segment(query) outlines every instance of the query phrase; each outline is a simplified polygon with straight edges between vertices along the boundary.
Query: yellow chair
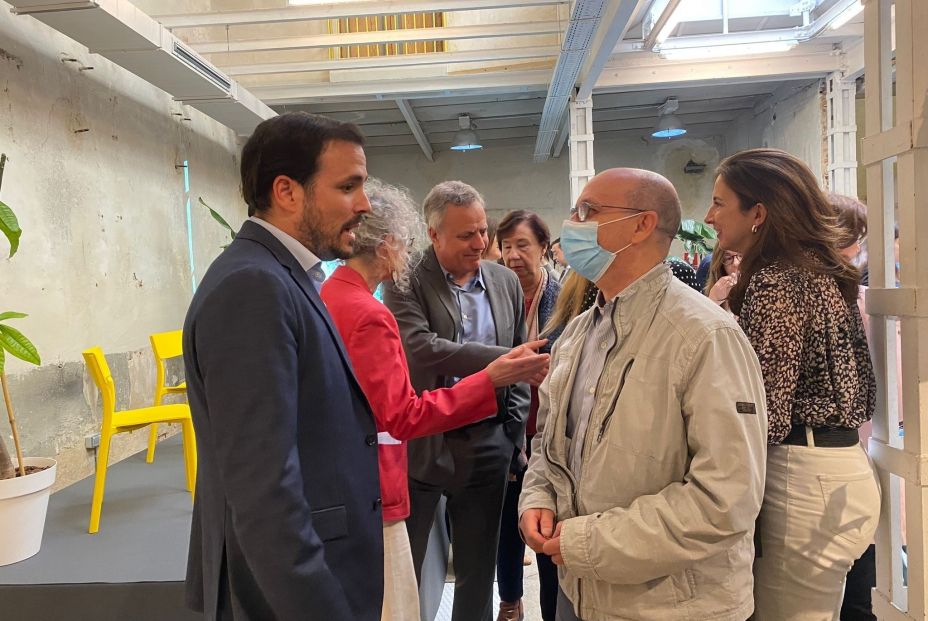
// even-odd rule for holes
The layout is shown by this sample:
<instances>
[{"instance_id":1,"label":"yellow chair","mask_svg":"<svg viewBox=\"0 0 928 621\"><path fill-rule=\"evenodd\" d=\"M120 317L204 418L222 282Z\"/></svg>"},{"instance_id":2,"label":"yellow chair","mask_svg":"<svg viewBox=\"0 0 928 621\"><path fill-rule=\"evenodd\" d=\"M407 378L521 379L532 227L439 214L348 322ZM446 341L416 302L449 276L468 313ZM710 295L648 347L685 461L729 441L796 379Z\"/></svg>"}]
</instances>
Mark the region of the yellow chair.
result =
<instances>
[{"instance_id":1,"label":"yellow chair","mask_svg":"<svg viewBox=\"0 0 928 621\"><path fill-rule=\"evenodd\" d=\"M154 406L160 406L164 397L170 394L186 394L186 381L174 386L165 385L165 360L182 355L182 330L176 330L149 335L156 364L156 382L154 402ZM149 436L148 449L146 457L147 464L153 462L158 436L158 425L152 423Z\"/></svg>"},{"instance_id":2,"label":"yellow chair","mask_svg":"<svg viewBox=\"0 0 928 621\"><path fill-rule=\"evenodd\" d=\"M186 487L193 494L196 476L197 458L194 431L189 406L185 404L174 404L120 411L115 411L116 395L113 378L103 353L99 346L83 351L83 356L88 369L102 396L102 423L100 443L98 450L95 480L89 528L88 532L92 534L98 532L102 506L110 444L113 435L136 430L157 422L168 423L178 423L182 425L186 472Z\"/></svg>"}]
</instances>

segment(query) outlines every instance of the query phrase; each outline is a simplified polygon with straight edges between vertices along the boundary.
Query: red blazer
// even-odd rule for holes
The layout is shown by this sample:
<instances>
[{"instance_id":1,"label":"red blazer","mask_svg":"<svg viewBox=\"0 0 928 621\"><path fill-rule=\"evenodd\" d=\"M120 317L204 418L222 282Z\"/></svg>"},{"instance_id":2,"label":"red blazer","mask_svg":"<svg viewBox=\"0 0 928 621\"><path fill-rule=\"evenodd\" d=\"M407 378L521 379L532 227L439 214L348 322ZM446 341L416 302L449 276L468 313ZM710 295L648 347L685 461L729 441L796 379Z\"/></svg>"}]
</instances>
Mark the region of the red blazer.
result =
<instances>
[{"instance_id":1,"label":"red blazer","mask_svg":"<svg viewBox=\"0 0 928 621\"><path fill-rule=\"evenodd\" d=\"M379 445L380 480L384 522L406 519L410 511L408 494L406 440L439 433L463 426L495 414L497 409L495 390L486 372L481 371L465 378L453 387L424 392L418 397L411 384L407 362L396 320L390 311L372 295L364 279L355 270L341 265L322 286L321 296L341 336L361 387L372 407L378 431L387 432L402 443Z\"/></svg>"}]
</instances>

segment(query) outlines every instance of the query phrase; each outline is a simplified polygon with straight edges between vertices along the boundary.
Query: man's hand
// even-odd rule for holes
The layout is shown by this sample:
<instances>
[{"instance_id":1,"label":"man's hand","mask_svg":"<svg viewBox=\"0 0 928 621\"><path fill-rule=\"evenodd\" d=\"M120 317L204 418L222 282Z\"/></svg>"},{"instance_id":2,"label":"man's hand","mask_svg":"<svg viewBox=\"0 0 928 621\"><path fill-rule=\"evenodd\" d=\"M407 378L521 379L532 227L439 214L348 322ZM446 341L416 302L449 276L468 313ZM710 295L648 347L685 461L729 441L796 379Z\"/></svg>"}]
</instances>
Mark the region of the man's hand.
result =
<instances>
[{"instance_id":1,"label":"man's hand","mask_svg":"<svg viewBox=\"0 0 928 621\"><path fill-rule=\"evenodd\" d=\"M539 385L547 374L550 358L549 354L536 354L538 349L547 343L546 338L532 342L523 344L496 359L487 366L486 370L494 387L498 388L521 382L528 382L533 385Z\"/></svg>"},{"instance_id":2,"label":"man's hand","mask_svg":"<svg viewBox=\"0 0 928 621\"><path fill-rule=\"evenodd\" d=\"M542 552L550 557L555 565L563 565L563 559L561 553L560 537L562 522L558 522L553 537L544 542Z\"/></svg>"},{"instance_id":3,"label":"man's hand","mask_svg":"<svg viewBox=\"0 0 928 621\"><path fill-rule=\"evenodd\" d=\"M521 516L519 526L523 537L526 543L531 549L537 553L543 552L543 548L552 535L555 531L555 515L553 511L549 509L541 509L531 508L524 511Z\"/></svg>"}]
</instances>

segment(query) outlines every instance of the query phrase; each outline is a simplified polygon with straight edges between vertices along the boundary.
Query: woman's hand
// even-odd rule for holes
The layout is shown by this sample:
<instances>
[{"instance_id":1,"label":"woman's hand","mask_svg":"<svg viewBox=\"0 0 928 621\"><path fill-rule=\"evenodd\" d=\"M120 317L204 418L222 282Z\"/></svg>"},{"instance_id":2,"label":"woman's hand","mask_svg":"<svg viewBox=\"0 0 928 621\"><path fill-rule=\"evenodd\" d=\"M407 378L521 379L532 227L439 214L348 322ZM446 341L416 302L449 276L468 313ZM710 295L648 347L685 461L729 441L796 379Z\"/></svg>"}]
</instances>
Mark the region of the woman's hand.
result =
<instances>
[{"instance_id":1,"label":"woman's hand","mask_svg":"<svg viewBox=\"0 0 928 621\"><path fill-rule=\"evenodd\" d=\"M717 304L721 304L726 301L731 290L738 282L738 274L732 274L720 278L712 287L709 292L708 297Z\"/></svg>"}]
</instances>

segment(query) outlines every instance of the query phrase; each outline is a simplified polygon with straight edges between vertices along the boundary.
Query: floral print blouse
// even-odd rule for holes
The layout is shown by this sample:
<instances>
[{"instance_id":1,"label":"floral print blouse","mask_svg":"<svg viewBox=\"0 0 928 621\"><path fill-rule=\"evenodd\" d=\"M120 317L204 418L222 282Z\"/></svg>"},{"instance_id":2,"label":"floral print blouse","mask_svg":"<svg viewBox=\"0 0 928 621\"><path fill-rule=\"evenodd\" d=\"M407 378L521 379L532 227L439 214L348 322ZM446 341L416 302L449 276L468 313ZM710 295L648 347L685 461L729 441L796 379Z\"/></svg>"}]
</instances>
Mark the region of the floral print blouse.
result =
<instances>
[{"instance_id":1,"label":"floral print blouse","mask_svg":"<svg viewBox=\"0 0 928 621\"><path fill-rule=\"evenodd\" d=\"M846 304L834 278L783 262L776 262L759 270L751 279L746 291L739 322L757 354L763 373L768 411L768 444L780 444L794 425L855 429L871 418L875 407L876 384L861 316L856 303Z\"/></svg>"}]
</instances>

